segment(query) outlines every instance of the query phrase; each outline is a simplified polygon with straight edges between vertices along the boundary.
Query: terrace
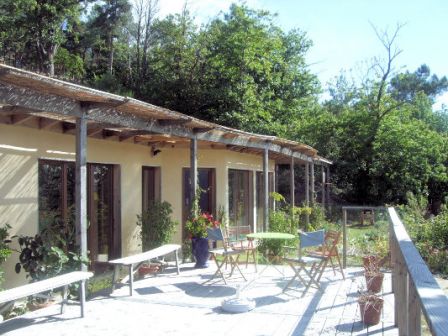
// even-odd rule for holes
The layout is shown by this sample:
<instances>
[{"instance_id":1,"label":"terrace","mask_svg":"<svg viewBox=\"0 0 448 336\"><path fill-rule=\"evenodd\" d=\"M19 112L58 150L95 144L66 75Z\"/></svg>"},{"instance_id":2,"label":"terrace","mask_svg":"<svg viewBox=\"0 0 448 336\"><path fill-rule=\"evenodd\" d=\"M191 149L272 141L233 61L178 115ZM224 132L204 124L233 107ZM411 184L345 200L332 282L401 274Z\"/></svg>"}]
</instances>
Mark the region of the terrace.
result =
<instances>
[{"instance_id":1,"label":"terrace","mask_svg":"<svg viewBox=\"0 0 448 336\"><path fill-rule=\"evenodd\" d=\"M377 326L367 327L362 324L357 301L357 291L364 281L361 268L347 268L345 281L340 274L334 275L331 269L323 274L323 292L312 289L302 298L300 288L282 293L282 289L286 282L292 275L292 271L286 266L282 267L285 272L285 278L274 268L267 269L261 277L257 277L252 265L243 271L250 279L248 288L242 291L242 295L255 299L256 307L250 312L239 314L224 313L221 309L221 302L225 299L234 296L238 287L244 284L243 280L236 277L226 285L221 281L202 285L213 274L215 267L204 269L194 269L192 264L183 264L180 276L173 271L160 276L146 278L135 282L134 294L130 298L127 286L117 289L111 296L101 295L87 301L85 318L79 318L79 309L77 305L69 305L64 315L59 315L59 306L57 305L27 314L0 324L0 334L5 335L78 335L84 333L91 335L135 335L145 332L157 335L305 335L332 335L336 334L353 335L376 334L393 335L398 334L393 322L394 299L390 287L390 274L387 273L383 293L385 301L382 321Z\"/></svg>"}]
</instances>

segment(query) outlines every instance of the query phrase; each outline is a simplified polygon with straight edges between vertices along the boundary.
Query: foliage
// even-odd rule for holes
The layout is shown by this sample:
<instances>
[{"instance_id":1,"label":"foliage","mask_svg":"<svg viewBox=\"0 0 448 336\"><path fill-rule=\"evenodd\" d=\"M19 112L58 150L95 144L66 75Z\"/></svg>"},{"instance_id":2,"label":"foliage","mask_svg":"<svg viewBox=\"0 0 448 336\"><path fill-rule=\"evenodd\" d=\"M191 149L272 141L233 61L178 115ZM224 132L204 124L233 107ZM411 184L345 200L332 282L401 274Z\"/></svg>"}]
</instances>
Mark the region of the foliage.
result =
<instances>
[{"instance_id":1,"label":"foliage","mask_svg":"<svg viewBox=\"0 0 448 336\"><path fill-rule=\"evenodd\" d=\"M400 215L406 228L420 253L428 265L432 272L441 273L447 276L448 270L446 263L448 256L448 209L444 205L437 217L428 213L428 203L427 199L421 196L415 196L409 192L408 197L408 204L399 207Z\"/></svg>"},{"instance_id":2,"label":"foliage","mask_svg":"<svg viewBox=\"0 0 448 336\"><path fill-rule=\"evenodd\" d=\"M219 227L220 223L219 221L214 219L212 214L202 213L202 214L187 221L186 224L186 228L190 235L195 238L205 238L208 236L207 232L207 228L215 228Z\"/></svg>"},{"instance_id":3,"label":"foliage","mask_svg":"<svg viewBox=\"0 0 448 336\"><path fill-rule=\"evenodd\" d=\"M42 226L41 233L34 236L18 235L11 238L17 238L20 250L19 261L15 267L16 274L23 270L28 273L27 275L32 281L36 281L48 278L63 273L79 269L82 264L88 264L89 260L84 258L80 255L79 248L76 244L76 231L74 223L73 212L71 212L72 217L69 217L65 223L56 215L49 212L42 218L41 224Z\"/></svg>"},{"instance_id":4,"label":"foliage","mask_svg":"<svg viewBox=\"0 0 448 336\"><path fill-rule=\"evenodd\" d=\"M160 246L169 242L173 233L175 232L175 228L179 224L171 219L172 210L170 202L154 200L149 203L149 204L147 209L141 214L137 216L137 225L140 229L140 239L141 237L143 252Z\"/></svg>"},{"instance_id":5,"label":"foliage","mask_svg":"<svg viewBox=\"0 0 448 336\"><path fill-rule=\"evenodd\" d=\"M0 227L0 286L1 286L4 280L4 272L2 267L1 266L4 261L11 255L12 251L9 245L11 241L9 238L9 231L11 227L7 222L4 226Z\"/></svg>"},{"instance_id":6,"label":"foliage","mask_svg":"<svg viewBox=\"0 0 448 336\"><path fill-rule=\"evenodd\" d=\"M289 212L282 210L278 210L276 211L270 211L269 216L269 231L274 232L290 233L296 235L297 233L297 228L295 224L291 219ZM273 240L262 240L258 248L261 253L266 253L268 250L271 255L275 256L279 256L283 253L284 247L288 241L277 239ZM288 243L292 243L289 240Z\"/></svg>"}]
</instances>

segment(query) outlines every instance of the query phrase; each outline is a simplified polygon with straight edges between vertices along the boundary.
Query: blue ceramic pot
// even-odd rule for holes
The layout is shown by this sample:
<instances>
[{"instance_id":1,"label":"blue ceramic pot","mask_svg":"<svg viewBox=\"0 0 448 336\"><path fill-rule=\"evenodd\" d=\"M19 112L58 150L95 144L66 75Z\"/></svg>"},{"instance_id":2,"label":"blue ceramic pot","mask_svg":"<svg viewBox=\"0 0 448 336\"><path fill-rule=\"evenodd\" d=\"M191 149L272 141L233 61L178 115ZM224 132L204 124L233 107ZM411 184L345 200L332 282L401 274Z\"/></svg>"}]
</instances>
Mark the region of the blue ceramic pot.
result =
<instances>
[{"instance_id":1,"label":"blue ceramic pot","mask_svg":"<svg viewBox=\"0 0 448 336\"><path fill-rule=\"evenodd\" d=\"M192 238L192 253L195 258L196 261L195 268L204 268L208 267L209 253L209 251L208 238Z\"/></svg>"}]
</instances>

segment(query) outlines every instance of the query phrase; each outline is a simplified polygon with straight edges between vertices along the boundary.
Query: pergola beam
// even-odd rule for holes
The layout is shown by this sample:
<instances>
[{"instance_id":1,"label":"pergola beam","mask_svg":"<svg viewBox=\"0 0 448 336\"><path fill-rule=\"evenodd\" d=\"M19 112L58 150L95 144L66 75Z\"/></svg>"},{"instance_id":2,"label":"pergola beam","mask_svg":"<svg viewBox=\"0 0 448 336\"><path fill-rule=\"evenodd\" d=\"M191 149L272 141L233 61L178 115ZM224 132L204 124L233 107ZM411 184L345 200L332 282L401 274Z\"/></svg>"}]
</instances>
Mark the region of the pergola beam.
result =
<instances>
[{"instance_id":1,"label":"pergola beam","mask_svg":"<svg viewBox=\"0 0 448 336\"><path fill-rule=\"evenodd\" d=\"M259 140L249 139L254 136L235 133L231 135L225 128L221 129L203 128L197 127L196 130L180 125L172 125L164 126L160 125L157 119L144 118L133 114L121 111L114 107L109 107L105 104L95 104L78 101L71 98L40 92L27 88L19 87L2 82L0 82L0 103L51 113L78 118L82 115L83 107L87 112L85 118L89 121L93 121L98 123L136 129L142 131L171 135L190 139L195 138L199 141L206 141L226 144L240 146L262 150L266 148L271 152L294 157L301 160L311 162L312 158L302 153L296 152L289 148L271 143L267 140Z\"/></svg>"}]
</instances>

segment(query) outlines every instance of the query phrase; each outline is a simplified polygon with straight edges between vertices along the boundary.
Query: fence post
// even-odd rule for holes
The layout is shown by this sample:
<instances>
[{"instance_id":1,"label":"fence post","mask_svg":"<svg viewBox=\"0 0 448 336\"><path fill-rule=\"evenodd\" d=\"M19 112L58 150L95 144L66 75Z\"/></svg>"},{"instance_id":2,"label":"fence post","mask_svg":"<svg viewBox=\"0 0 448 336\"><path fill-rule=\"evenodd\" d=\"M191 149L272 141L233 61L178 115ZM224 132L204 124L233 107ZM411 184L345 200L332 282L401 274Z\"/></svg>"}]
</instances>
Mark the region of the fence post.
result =
<instances>
[{"instance_id":1,"label":"fence post","mask_svg":"<svg viewBox=\"0 0 448 336\"><path fill-rule=\"evenodd\" d=\"M346 230L347 222L347 209L343 208L343 268L345 269L347 265L347 234Z\"/></svg>"},{"instance_id":2,"label":"fence post","mask_svg":"<svg viewBox=\"0 0 448 336\"><path fill-rule=\"evenodd\" d=\"M408 335L417 336L421 336L421 309L416 290L414 283L409 278L408 283L408 312L409 310L408 317Z\"/></svg>"}]
</instances>

